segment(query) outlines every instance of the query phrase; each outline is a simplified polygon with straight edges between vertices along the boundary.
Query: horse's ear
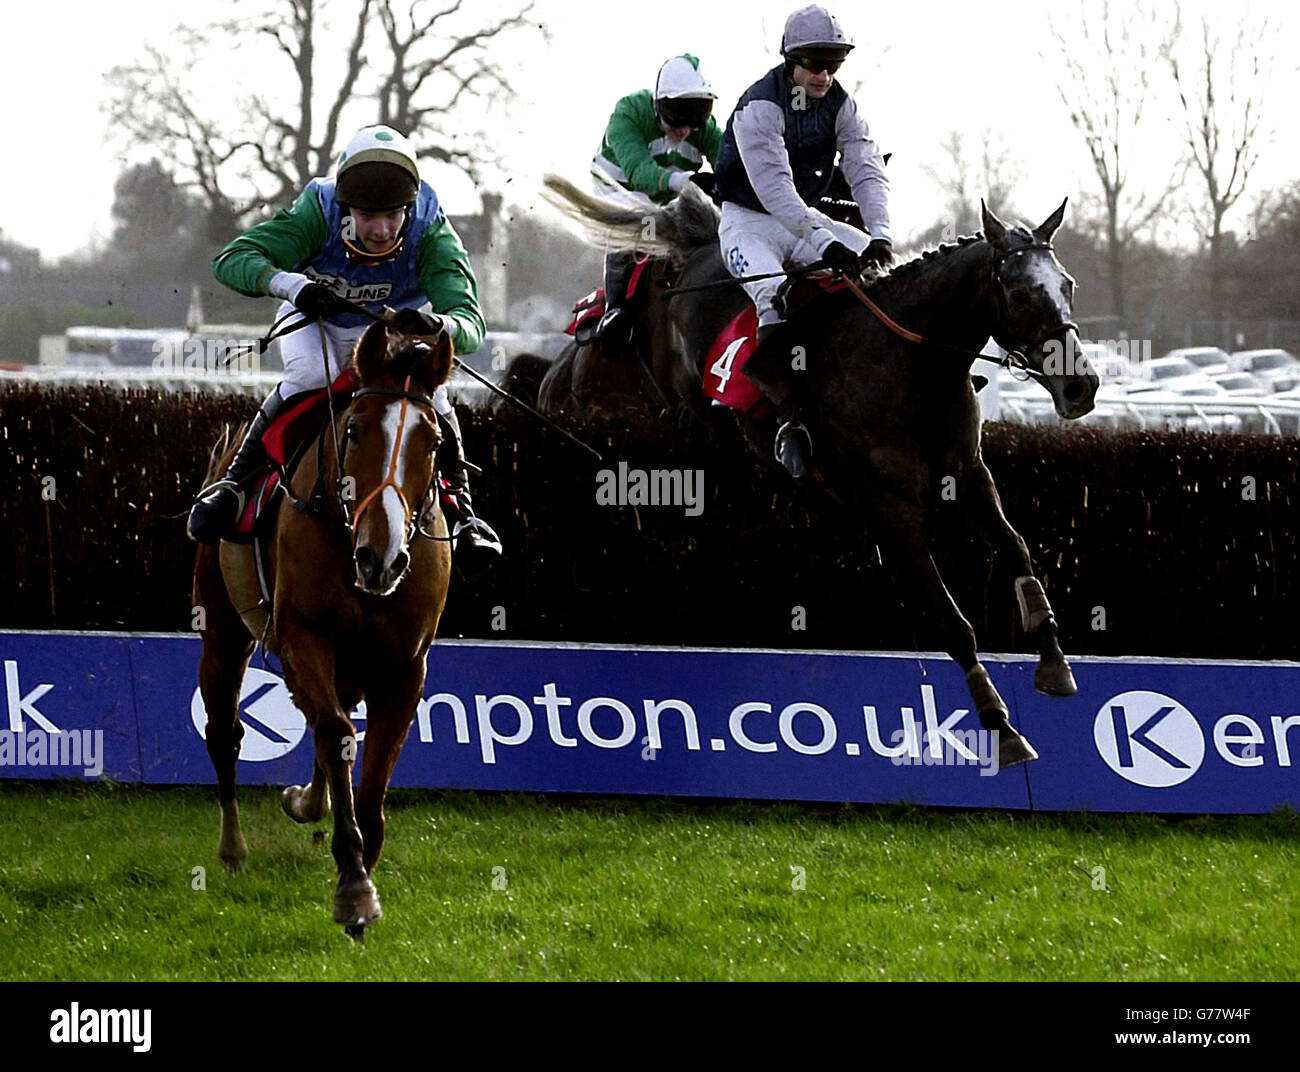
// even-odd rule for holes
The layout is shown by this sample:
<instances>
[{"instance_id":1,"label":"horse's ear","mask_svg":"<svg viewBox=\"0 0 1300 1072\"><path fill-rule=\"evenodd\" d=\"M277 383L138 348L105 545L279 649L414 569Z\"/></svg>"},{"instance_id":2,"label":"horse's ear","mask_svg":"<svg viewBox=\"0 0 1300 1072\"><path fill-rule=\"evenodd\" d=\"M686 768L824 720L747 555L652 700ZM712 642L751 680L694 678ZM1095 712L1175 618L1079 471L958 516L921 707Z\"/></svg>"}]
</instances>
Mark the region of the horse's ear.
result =
<instances>
[{"instance_id":1,"label":"horse's ear","mask_svg":"<svg viewBox=\"0 0 1300 1072\"><path fill-rule=\"evenodd\" d=\"M991 244L998 246L1003 244L1009 227L987 206L983 198L980 200L982 229L985 237Z\"/></svg>"},{"instance_id":2,"label":"horse's ear","mask_svg":"<svg viewBox=\"0 0 1300 1072\"><path fill-rule=\"evenodd\" d=\"M1050 242L1053 235L1063 222L1065 208L1068 201L1068 196L1053 214L1052 214L1034 230L1033 234L1036 239L1045 243Z\"/></svg>"},{"instance_id":3,"label":"horse's ear","mask_svg":"<svg viewBox=\"0 0 1300 1072\"><path fill-rule=\"evenodd\" d=\"M382 322L376 321L367 328L358 342L354 351L353 363L362 383L372 382L378 377L387 358L388 344L388 335L386 325Z\"/></svg>"},{"instance_id":4,"label":"horse's ear","mask_svg":"<svg viewBox=\"0 0 1300 1072\"><path fill-rule=\"evenodd\" d=\"M427 355L422 356L412 367L412 376L430 395L449 378L453 363L454 351L450 336L444 331L435 336L423 336L418 340L422 348L427 348Z\"/></svg>"}]
</instances>

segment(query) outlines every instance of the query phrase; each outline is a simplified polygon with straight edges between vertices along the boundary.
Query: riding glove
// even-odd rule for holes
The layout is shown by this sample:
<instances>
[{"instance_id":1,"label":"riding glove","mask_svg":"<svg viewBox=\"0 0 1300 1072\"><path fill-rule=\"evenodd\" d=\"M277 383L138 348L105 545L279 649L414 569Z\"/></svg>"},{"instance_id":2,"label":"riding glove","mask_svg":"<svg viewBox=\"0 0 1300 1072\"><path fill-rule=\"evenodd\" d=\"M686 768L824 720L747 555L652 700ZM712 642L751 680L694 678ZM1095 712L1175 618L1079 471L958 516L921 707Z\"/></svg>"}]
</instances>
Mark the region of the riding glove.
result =
<instances>
[{"instance_id":1,"label":"riding glove","mask_svg":"<svg viewBox=\"0 0 1300 1072\"><path fill-rule=\"evenodd\" d=\"M851 276L856 276L860 270L859 255L839 241L832 241L824 250L822 256L822 263L827 267Z\"/></svg>"},{"instance_id":2,"label":"riding glove","mask_svg":"<svg viewBox=\"0 0 1300 1072\"><path fill-rule=\"evenodd\" d=\"M894 257L891 243L886 240L880 238L871 240L861 257L862 267L868 268L885 269L894 264Z\"/></svg>"},{"instance_id":3,"label":"riding glove","mask_svg":"<svg viewBox=\"0 0 1300 1072\"><path fill-rule=\"evenodd\" d=\"M690 181L696 185L708 196L713 197L715 189L715 175L711 172L693 172L690 177Z\"/></svg>"},{"instance_id":4,"label":"riding glove","mask_svg":"<svg viewBox=\"0 0 1300 1072\"><path fill-rule=\"evenodd\" d=\"M320 283L309 283L298 290L292 300L297 309L309 316L318 316L323 318L346 308L335 293Z\"/></svg>"}]
</instances>

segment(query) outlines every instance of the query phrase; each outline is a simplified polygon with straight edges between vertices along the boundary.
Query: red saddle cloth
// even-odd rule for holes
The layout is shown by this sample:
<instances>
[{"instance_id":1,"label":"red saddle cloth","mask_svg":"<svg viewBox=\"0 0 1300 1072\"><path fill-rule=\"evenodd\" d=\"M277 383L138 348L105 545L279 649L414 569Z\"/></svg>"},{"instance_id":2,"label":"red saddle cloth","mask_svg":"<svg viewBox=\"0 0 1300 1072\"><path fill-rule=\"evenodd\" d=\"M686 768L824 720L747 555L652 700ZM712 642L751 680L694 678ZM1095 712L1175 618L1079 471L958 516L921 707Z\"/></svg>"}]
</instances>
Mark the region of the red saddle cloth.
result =
<instances>
[{"instance_id":1,"label":"red saddle cloth","mask_svg":"<svg viewBox=\"0 0 1300 1072\"><path fill-rule=\"evenodd\" d=\"M281 474L307 436L321 427L328 417L327 393L324 389L303 393L291 399L274 418L261 438L268 460L266 469L253 483L248 493L244 510L232 539L236 542L248 542L272 520L281 497L276 494L280 484ZM351 395L359 383L355 371L350 367L343 371L330 387L328 394L334 395L336 412L350 401Z\"/></svg>"},{"instance_id":2,"label":"red saddle cloth","mask_svg":"<svg viewBox=\"0 0 1300 1072\"><path fill-rule=\"evenodd\" d=\"M757 329L757 313L753 304L749 304L717 336L706 357L702 379L702 393L711 400L746 414L760 411L767 403L762 391L741 372L755 350ZM829 276L800 281L786 306L796 310L821 291L832 292L844 289L844 282L837 277Z\"/></svg>"},{"instance_id":3,"label":"red saddle cloth","mask_svg":"<svg viewBox=\"0 0 1300 1072\"><path fill-rule=\"evenodd\" d=\"M577 301L572 309L573 317L564 332L571 336L575 335L579 328L589 323L597 321L605 314L605 291L601 286ZM629 279L625 301L630 300L638 291L639 282L652 258L649 254L637 260Z\"/></svg>"}]
</instances>

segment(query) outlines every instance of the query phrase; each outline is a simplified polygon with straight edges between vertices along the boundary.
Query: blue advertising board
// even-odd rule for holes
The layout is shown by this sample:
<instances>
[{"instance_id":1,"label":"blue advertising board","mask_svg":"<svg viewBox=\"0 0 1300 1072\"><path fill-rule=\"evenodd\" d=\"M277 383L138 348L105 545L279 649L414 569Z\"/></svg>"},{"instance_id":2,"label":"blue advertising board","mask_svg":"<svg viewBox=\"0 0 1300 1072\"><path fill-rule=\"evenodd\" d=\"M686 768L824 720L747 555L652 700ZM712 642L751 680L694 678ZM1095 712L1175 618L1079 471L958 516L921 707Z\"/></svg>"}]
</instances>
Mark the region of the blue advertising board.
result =
<instances>
[{"instance_id":1,"label":"blue advertising board","mask_svg":"<svg viewBox=\"0 0 1300 1072\"><path fill-rule=\"evenodd\" d=\"M981 731L959 669L946 656L654 648L439 640L430 652L427 684L392 784L473 789L868 802L1049 810L1260 813L1300 805L1295 759L1300 750L1300 664L1074 659L1079 694L1066 700L1034 693L1032 658L991 656L984 660L1017 725L1041 754L1040 761L999 773L993 739ZM0 777L100 777L157 784L211 783L215 780L202 740L207 717L197 687L198 639L192 635L0 633L7 709L0 723ZM239 709L245 728L238 779L243 783L285 785L309 780L313 742L279 674L255 664L246 675ZM45 733L83 738L82 766L33 762L30 744ZM364 748L365 704L353 716Z\"/></svg>"}]
</instances>

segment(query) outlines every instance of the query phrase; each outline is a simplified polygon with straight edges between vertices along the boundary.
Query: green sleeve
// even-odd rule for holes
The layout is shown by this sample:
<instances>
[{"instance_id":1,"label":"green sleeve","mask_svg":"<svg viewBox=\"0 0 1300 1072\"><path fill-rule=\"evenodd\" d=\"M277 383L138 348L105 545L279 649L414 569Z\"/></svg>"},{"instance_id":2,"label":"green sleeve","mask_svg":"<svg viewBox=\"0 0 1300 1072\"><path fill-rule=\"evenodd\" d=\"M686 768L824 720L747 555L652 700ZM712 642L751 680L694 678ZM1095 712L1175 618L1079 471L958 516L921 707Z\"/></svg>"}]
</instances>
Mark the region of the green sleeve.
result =
<instances>
[{"instance_id":1,"label":"green sleeve","mask_svg":"<svg viewBox=\"0 0 1300 1072\"><path fill-rule=\"evenodd\" d=\"M711 115L702 133L700 145L701 152L715 169L720 152L723 136L723 132L715 117Z\"/></svg>"},{"instance_id":2,"label":"green sleeve","mask_svg":"<svg viewBox=\"0 0 1300 1072\"><path fill-rule=\"evenodd\" d=\"M266 295L268 281L277 271L290 270L306 261L328 242L327 226L314 188L308 186L289 209L281 209L273 217L255 226L224 248L212 262L213 273L219 282L242 294L257 297Z\"/></svg>"},{"instance_id":3,"label":"green sleeve","mask_svg":"<svg viewBox=\"0 0 1300 1072\"><path fill-rule=\"evenodd\" d=\"M605 140L617 163L628 177L625 185L630 189L646 193L652 197L662 195L668 190L669 171L655 162L648 146L653 136L648 136L637 113L635 94L619 100L606 131Z\"/></svg>"},{"instance_id":4,"label":"green sleeve","mask_svg":"<svg viewBox=\"0 0 1300 1072\"><path fill-rule=\"evenodd\" d=\"M452 317L457 325L452 339L456 354L474 353L482 344L486 333L486 325L479 303L476 277L460 238L449 220L444 217L429 226L422 237L417 252L417 272L420 285L435 311Z\"/></svg>"}]
</instances>

